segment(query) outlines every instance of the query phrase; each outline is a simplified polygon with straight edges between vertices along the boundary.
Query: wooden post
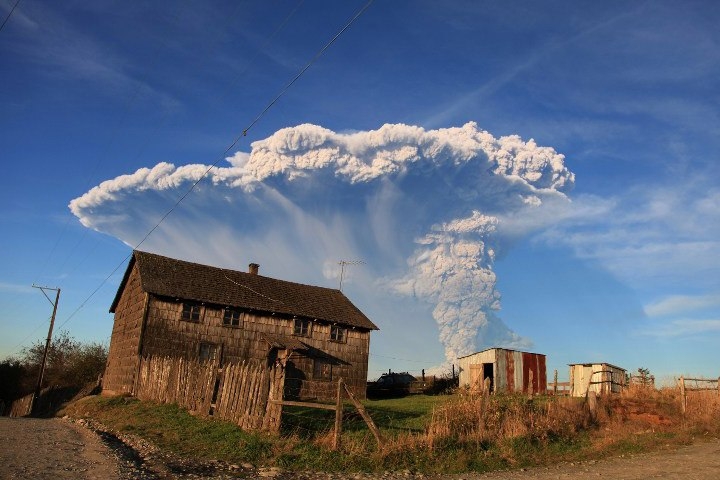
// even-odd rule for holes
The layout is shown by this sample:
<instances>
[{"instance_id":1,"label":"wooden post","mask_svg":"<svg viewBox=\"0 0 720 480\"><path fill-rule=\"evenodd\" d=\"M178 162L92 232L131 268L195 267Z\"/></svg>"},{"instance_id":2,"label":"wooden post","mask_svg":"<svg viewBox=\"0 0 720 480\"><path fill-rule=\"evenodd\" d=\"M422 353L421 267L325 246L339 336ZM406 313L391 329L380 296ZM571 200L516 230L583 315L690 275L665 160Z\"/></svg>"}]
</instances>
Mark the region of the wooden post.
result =
<instances>
[{"instance_id":1,"label":"wooden post","mask_svg":"<svg viewBox=\"0 0 720 480\"><path fill-rule=\"evenodd\" d=\"M591 420L595 422L597 415L597 403L596 392L588 390L587 395L587 401L589 409Z\"/></svg>"},{"instance_id":2,"label":"wooden post","mask_svg":"<svg viewBox=\"0 0 720 480\"><path fill-rule=\"evenodd\" d=\"M717 384L718 396L720 396L720 377L718 377Z\"/></svg>"},{"instance_id":3,"label":"wooden post","mask_svg":"<svg viewBox=\"0 0 720 480\"><path fill-rule=\"evenodd\" d=\"M553 396L557 396L558 386L558 372L556 368L554 371L553 391Z\"/></svg>"},{"instance_id":4,"label":"wooden post","mask_svg":"<svg viewBox=\"0 0 720 480\"><path fill-rule=\"evenodd\" d=\"M332 450L337 451L340 445L340 441L342 429L343 406L342 397L342 391L344 386L345 385L341 377L338 382L336 398L335 421L335 428L334 432L333 445Z\"/></svg>"},{"instance_id":5,"label":"wooden post","mask_svg":"<svg viewBox=\"0 0 720 480\"><path fill-rule=\"evenodd\" d=\"M60 293L60 288L53 289L46 287L40 287L33 285L34 288L39 288L48 300L53 305L53 309L46 342L43 353L37 381L35 390L30 409L31 413L38 413L39 406L38 402L40 398L47 358L51 342L54 323L58 305ZM47 290L56 290L56 297L53 303L45 293L45 290Z\"/></svg>"},{"instance_id":6,"label":"wooden post","mask_svg":"<svg viewBox=\"0 0 720 480\"><path fill-rule=\"evenodd\" d=\"M686 409L686 397L685 384L683 376L680 376L679 381L680 393L681 399L681 411L683 415L685 415Z\"/></svg>"},{"instance_id":7,"label":"wooden post","mask_svg":"<svg viewBox=\"0 0 720 480\"><path fill-rule=\"evenodd\" d=\"M344 384L344 388L354 405L365 421L371 431L375 437L379 448L382 448L384 443L380 433L374 423L372 419L366 411L362 404L356 399L354 395L348 387Z\"/></svg>"}]
</instances>

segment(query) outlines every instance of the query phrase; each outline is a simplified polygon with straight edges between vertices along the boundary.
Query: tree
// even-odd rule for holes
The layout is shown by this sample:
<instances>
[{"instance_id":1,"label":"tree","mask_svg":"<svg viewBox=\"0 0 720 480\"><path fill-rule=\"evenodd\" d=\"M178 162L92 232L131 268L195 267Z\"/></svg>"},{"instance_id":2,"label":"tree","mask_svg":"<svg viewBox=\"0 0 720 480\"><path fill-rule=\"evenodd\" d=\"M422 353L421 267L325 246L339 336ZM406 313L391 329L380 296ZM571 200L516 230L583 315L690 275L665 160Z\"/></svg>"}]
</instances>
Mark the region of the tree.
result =
<instances>
[{"instance_id":1,"label":"tree","mask_svg":"<svg viewBox=\"0 0 720 480\"><path fill-rule=\"evenodd\" d=\"M97 379L103 372L107 359L107 348L102 344L95 342L83 343L71 337L67 331L63 331L54 338L49 347L42 387L52 386L69 387L81 387L88 383ZM34 387L38 375L45 346L44 342L38 341L22 350L19 361L25 370L23 386L27 392L28 381Z\"/></svg>"},{"instance_id":2,"label":"tree","mask_svg":"<svg viewBox=\"0 0 720 480\"><path fill-rule=\"evenodd\" d=\"M644 387L650 386L654 386L654 376L651 375L649 369L641 367L637 369L640 380L640 385Z\"/></svg>"}]
</instances>

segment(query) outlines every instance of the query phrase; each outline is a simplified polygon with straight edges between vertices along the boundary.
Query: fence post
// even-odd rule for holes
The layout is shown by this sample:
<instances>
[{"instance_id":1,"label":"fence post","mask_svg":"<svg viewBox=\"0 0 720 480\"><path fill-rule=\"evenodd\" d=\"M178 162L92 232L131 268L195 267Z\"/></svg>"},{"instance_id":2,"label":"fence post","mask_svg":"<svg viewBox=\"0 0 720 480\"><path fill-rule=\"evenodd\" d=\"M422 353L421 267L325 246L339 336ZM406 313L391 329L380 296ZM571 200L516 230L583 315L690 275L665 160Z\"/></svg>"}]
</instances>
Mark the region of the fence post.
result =
<instances>
[{"instance_id":1,"label":"fence post","mask_svg":"<svg viewBox=\"0 0 720 480\"><path fill-rule=\"evenodd\" d=\"M357 400L351 390L346 386L348 385L343 385L346 392L356 408L363 418L371 431L375 437L379 449L383 448L384 442L379 430L378 430L371 417L367 413L365 409L361 403Z\"/></svg>"},{"instance_id":2,"label":"fence post","mask_svg":"<svg viewBox=\"0 0 720 480\"><path fill-rule=\"evenodd\" d=\"M335 452L339 448L342 429L343 406L342 397L342 390L344 386L343 378L339 378L338 383L336 397L335 422L335 428L333 442L333 449Z\"/></svg>"},{"instance_id":3,"label":"fence post","mask_svg":"<svg viewBox=\"0 0 720 480\"><path fill-rule=\"evenodd\" d=\"M594 423L597 417L597 395L595 391L588 390L587 395L587 402L591 419Z\"/></svg>"},{"instance_id":4,"label":"fence post","mask_svg":"<svg viewBox=\"0 0 720 480\"><path fill-rule=\"evenodd\" d=\"M720 377L718 377L717 384L718 396L720 396Z\"/></svg>"},{"instance_id":5,"label":"fence post","mask_svg":"<svg viewBox=\"0 0 720 480\"><path fill-rule=\"evenodd\" d=\"M553 396L557 396L558 386L558 372L556 368L554 371L553 391Z\"/></svg>"},{"instance_id":6,"label":"fence post","mask_svg":"<svg viewBox=\"0 0 720 480\"><path fill-rule=\"evenodd\" d=\"M681 401L681 411L683 415L685 415L686 409L686 395L684 377L680 375L679 382Z\"/></svg>"}]
</instances>

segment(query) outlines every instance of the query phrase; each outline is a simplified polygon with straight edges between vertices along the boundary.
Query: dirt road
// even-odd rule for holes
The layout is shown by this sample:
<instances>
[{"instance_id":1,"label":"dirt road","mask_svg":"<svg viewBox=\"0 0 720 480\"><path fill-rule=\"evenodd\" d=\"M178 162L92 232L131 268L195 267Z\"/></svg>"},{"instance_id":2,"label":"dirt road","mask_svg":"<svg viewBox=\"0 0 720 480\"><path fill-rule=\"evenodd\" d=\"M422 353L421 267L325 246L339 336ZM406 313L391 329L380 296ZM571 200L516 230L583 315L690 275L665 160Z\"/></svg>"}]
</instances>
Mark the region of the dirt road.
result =
<instances>
[{"instance_id":1,"label":"dirt road","mask_svg":"<svg viewBox=\"0 0 720 480\"><path fill-rule=\"evenodd\" d=\"M525 471L499 472L477 476L460 475L451 477L456 480L462 479L503 480L549 480L583 478L592 478L618 480L672 479L695 480L708 480L720 478L720 439L699 441L692 445L679 448L669 447L663 450L650 453L623 457L617 457L600 460L529 469Z\"/></svg>"},{"instance_id":2,"label":"dirt road","mask_svg":"<svg viewBox=\"0 0 720 480\"><path fill-rule=\"evenodd\" d=\"M98 479L117 480L117 465L108 448L102 442L98 436L89 430L69 422L58 419L21 419L0 417L0 479L84 479L93 480Z\"/></svg>"},{"instance_id":3,"label":"dirt road","mask_svg":"<svg viewBox=\"0 0 720 480\"><path fill-rule=\"evenodd\" d=\"M288 472L273 468L238 471L219 466L210 469L184 462L185 470L179 469L157 454L143 456L113 437L97 433L85 427L66 420L56 419L12 419L0 416L0 479L84 479L91 480L208 478L265 478L309 480L429 479L458 480L547 480L579 478L606 478L614 480L636 480L652 478L669 479L707 480L720 478L720 439L699 441L694 445L627 457L619 457L523 470L477 474L450 475L438 477L402 472L379 474L336 474Z\"/></svg>"}]
</instances>

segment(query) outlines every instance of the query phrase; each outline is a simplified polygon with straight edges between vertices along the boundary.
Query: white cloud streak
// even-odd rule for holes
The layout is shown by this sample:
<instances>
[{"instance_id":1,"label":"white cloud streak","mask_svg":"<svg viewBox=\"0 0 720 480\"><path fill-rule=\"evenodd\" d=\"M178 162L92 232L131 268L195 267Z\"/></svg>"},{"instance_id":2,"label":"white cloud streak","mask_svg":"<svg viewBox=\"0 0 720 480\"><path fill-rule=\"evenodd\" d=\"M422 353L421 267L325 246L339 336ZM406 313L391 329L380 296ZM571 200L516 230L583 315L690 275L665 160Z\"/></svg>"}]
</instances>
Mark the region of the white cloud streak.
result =
<instances>
[{"instance_id":1,"label":"white cloud streak","mask_svg":"<svg viewBox=\"0 0 720 480\"><path fill-rule=\"evenodd\" d=\"M685 314L696 311L711 308L716 308L720 307L720 294L714 294L710 295L673 295L647 305L644 308L646 314L651 317L661 317L679 314Z\"/></svg>"},{"instance_id":2,"label":"white cloud streak","mask_svg":"<svg viewBox=\"0 0 720 480\"><path fill-rule=\"evenodd\" d=\"M720 333L720 319L682 319L680 320L675 320L663 326L659 326L655 328L643 331L643 335L654 337L667 338L681 337L705 334Z\"/></svg>"},{"instance_id":3,"label":"white cloud streak","mask_svg":"<svg viewBox=\"0 0 720 480\"><path fill-rule=\"evenodd\" d=\"M582 196L573 199L573 208L569 210L561 205L556 223L540 235L539 239L553 245L570 246L579 257L596 262L642 293L647 286L649 291L658 285L680 289L691 283L695 288L718 289L716 273L720 268L720 190L706 180L694 178L677 185L648 185L642 188L638 187L610 199Z\"/></svg>"}]
</instances>

